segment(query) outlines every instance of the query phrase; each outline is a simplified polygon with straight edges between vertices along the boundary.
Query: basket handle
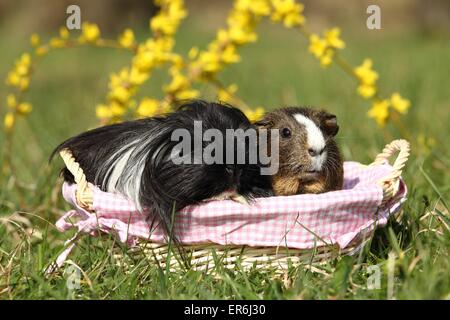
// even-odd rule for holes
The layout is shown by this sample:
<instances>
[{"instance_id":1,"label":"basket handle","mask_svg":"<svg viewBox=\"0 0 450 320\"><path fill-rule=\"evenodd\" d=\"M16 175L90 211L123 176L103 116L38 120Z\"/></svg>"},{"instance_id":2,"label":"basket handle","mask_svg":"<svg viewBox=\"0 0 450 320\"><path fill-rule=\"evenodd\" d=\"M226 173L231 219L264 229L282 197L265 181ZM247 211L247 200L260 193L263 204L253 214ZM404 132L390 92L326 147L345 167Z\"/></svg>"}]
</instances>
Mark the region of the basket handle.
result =
<instances>
[{"instance_id":1,"label":"basket handle","mask_svg":"<svg viewBox=\"0 0 450 320\"><path fill-rule=\"evenodd\" d=\"M399 153L392 166L393 168L392 172L378 181L378 183L383 189L383 204L389 200L397 193L399 186L400 177L403 169L408 159L410 152L410 146L409 142L403 139L399 139L393 141L385 146L385 147L381 153L377 155L372 165L379 165L389 163L388 158L390 158L394 153L398 151Z\"/></svg>"},{"instance_id":2,"label":"basket handle","mask_svg":"<svg viewBox=\"0 0 450 320\"><path fill-rule=\"evenodd\" d=\"M78 163L73 156L69 149L63 149L59 153L66 166L67 169L71 172L78 187L76 193L76 200L78 204L82 207L86 209L91 209L92 201L93 197L92 196L92 192L88 186L88 183L85 175L82 169Z\"/></svg>"}]
</instances>

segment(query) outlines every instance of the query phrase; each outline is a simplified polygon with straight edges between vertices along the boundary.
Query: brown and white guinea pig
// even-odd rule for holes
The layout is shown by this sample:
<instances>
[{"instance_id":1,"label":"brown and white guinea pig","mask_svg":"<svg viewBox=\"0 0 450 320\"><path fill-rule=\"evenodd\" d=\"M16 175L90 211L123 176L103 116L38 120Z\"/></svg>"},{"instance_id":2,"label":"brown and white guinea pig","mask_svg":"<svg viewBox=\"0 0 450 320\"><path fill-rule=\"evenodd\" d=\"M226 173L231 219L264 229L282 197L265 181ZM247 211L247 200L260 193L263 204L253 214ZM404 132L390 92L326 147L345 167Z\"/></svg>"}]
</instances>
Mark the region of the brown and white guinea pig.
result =
<instances>
[{"instance_id":1,"label":"brown and white guinea pig","mask_svg":"<svg viewBox=\"0 0 450 320\"><path fill-rule=\"evenodd\" d=\"M279 130L279 155L278 172L272 176L272 187L275 195L291 195L307 193L321 193L341 189L343 184L343 161L338 147L334 139L339 129L336 116L325 111L304 107L286 107L266 114L263 119L254 124L260 128Z\"/></svg>"}]
</instances>

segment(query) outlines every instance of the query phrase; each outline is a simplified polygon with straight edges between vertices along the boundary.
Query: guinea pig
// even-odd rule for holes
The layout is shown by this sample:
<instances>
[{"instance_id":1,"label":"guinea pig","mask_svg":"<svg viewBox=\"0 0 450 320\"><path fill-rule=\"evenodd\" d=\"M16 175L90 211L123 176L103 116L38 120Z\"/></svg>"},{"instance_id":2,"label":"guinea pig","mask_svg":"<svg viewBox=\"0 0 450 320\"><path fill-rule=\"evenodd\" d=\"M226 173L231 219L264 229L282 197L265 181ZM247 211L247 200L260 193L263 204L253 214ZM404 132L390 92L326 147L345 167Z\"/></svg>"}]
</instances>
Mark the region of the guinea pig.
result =
<instances>
[{"instance_id":1,"label":"guinea pig","mask_svg":"<svg viewBox=\"0 0 450 320\"><path fill-rule=\"evenodd\" d=\"M101 127L82 133L63 142L54 151L52 155L64 149L69 149L84 172L88 182L98 186L102 191L119 193L126 196L134 202L139 211L145 210L160 222L166 234L171 230L172 213L207 199L237 196L247 200L272 195L271 181L269 176L259 175L260 163L239 163L234 161L207 163L198 158L196 151L204 152L213 141L199 137L196 130L206 131L210 129L215 130L218 149L213 152L224 155L232 151L235 159L239 152L235 144L234 150L224 150L227 145L225 138L227 129L256 130L242 111L231 106L217 103L212 103L196 100L184 104L176 111L170 114L114 124ZM66 182L74 183L74 178L67 168L63 168L62 173ZM180 135L187 135L183 150L180 146Z\"/></svg>"},{"instance_id":2,"label":"guinea pig","mask_svg":"<svg viewBox=\"0 0 450 320\"><path fill-rule=\"evenodd\" d=\"M339 130L336 116L325 111L304 107L286 107L266 114L261 121L255 123L259 128L272 129L279 129L279 157L278 172L272 176L272 187L275 195L291 195L307 193L321 193L341 189L343 184L343 161L338 147L334 139Z\"/></svg>"}]
</instances>

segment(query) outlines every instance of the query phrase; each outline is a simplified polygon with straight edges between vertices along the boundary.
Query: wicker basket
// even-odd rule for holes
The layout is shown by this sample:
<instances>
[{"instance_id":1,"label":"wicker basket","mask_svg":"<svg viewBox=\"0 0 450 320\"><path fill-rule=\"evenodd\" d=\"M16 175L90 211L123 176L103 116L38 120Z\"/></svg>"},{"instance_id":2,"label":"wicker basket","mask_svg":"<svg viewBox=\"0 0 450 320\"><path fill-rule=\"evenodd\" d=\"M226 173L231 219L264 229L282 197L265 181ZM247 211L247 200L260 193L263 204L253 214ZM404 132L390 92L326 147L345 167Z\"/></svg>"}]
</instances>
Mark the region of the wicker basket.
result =
<instances>
[{"instance_id":1,"label":"wicker basket","mask_svg":"<svg viewBox=\"0 0 450 320\"><path fill-rule=\"evenodd\" d=\"M162 268L166 268L166 263L169 258L169 269L173 271L182 268L192 268L196 270L213 270L218 261L221 266L231 269L235 268L237 264L242 268L247 269L254 267L260 269L271 270L278 274L286 271L289 266L293 266L303 263L314 264L326 261L339 255L348 254L352 255L358 253L365 243L370 239L370 235L363 238L354 239L351 244L344 249L340 249L337 245L329 246L320 245L313 249L295 249L283 247L272 247L224 246L215 244L183 245L183 260L176 250L171 250L169 245L144 241L140 241L138 245L128 250L129 255L124 255L118 249L115 253L118 263L130 267L141 261L148 263L158 263ZM393 164L391 173L378 182L383 191L383 204L393 199L398 192L401 174L409 155L410 146L406 140L395 140L386 146L382 152L378 154L371 166L387 163L389 158L398 151L398 156ZM78 205L84 209L92 212L93 192L90 188L82 169L73 157L69 150L62 150L60 154L68 170L72 173L77 184L76 200Z\"/></svg>"}]
</instances>

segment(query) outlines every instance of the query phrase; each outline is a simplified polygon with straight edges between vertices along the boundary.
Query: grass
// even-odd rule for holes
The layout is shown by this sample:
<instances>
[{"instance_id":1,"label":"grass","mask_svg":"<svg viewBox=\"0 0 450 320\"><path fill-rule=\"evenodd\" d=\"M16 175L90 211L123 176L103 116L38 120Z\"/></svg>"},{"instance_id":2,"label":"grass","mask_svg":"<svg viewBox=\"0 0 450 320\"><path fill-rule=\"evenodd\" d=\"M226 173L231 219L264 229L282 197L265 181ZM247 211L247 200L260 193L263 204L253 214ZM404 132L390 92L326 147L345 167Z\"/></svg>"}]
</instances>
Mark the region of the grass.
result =
<instances>
[{"instance_id":1,"label":"grass","mask_svg":"<svg viewBox=\"0 0 450 320\"><path fill-rule=\"evenodd\" d=\"M449 33L426 36L410 32L391 34L384 31L355 33L343 28L348 47L343 55L357 65L367 56L372 57L381 76L380 85L386 93L397 90L412 101L412 109L402 120L408 129L405 137L391 124L382 130L366 117L368 104L355 95L355 83L336 67L324 71L307 51L305 41L296 33L263 24L260 42L242 49L242 63L229 68L220 76L224 83L238 82L240 96L251 105L263 105L269 108L290 104L323 106L337 114L340 124L339 143L346 158L368 164L389 140L402 137L409 139L412 144L412 154L403 175L410 191L400 223L392 221L384 228L377 231L372 241L358 258L340 257L322 266L321 273L310 271L307 265L291 269L287 279L276 280L257 269L245 272L238 268L232 272L217 268L217 276L191 270L169 273L153 264L142 263L129 274L115 263L111 248L118 244L111 238L83 238L69 258L83 271L81 287L73 292L67 288L67 274L60 273L46 279L41 271L62 250L64 242L74 233L62 234L54 227L55 220L71 207L61 200L58 171L61 166L60 159L48 166L47 158L53 148L63 139L95 125L94 105L105 97L108 73L126 63L129 55L112 50L79 49L57 52L47 57L37 71L29 95L35 110L26 121L19 121L14 143L14 159L19 185L13 188L10 180L3 176L0 192L0 298L7 299L192 299L384 299L394 297L398 299L450 299L450 220L449 209L450 173L448 81L450 53ZM186 53L192 44L205 45L216 28L206 28L191 18L180 31L177 47ZM15 57L26 48L26 39L12 37L4 32L0 34L0 49L3 58L0 64L0 79L4 79L7 71ZM158 70L142 92L158 96L166 75ZM378 265L381 271L381 289L367 290L368 267ZM388 293L388 264L390 254L395 254L392 293ZM435 147L425 146L420 136L436 140ZM0 86L2 114L6 92L4 86Z\"/></svg>"}]
</instances>

